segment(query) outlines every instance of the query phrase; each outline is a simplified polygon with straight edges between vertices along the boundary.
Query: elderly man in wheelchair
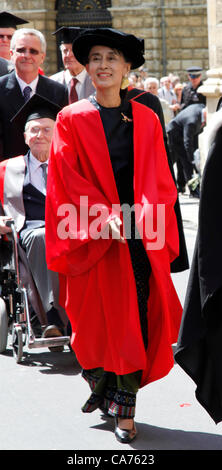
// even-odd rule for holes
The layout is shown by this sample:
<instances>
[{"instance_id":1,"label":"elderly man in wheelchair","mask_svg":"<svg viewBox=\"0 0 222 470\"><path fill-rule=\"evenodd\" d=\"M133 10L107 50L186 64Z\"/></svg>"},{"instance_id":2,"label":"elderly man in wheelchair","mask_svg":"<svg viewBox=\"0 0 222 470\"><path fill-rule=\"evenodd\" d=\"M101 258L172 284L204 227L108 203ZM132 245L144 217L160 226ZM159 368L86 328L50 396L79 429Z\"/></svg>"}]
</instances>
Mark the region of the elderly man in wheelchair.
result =
<instances>
[{"instance_id":1,"label":"elderly man in wheelchair","mask_svg":"<svg viewBox=\"0 0 222 470\"><path fill-rule=\"evenodd\" d=\"M0 307L1 317L6 309L9 320L12 324L12 341L13 351L18 363L22 356L22 347L25 343L23 339L28 337L28 347L42 347L47 346L52 351L62 351L65 344L69 344L69 325L65 310L59 306L59 283L57 274L48 270L45 255L45 204L47 169L50 147L56 115L60 108L55 104L40 96L35 94L20 110L13 119L14 124L23 131L28 150L26 155L2 161L0 165L0 229L1 241L0 254L2 267L0 284L2 289ZM0 353L4 350L6 342L3 337L0 341ZM13 253L4 262L11 243ZM4 320L0 317L0 338L1 336L1 328L4 329ZM13 301L8 300L12 297Z\"/></svg>"}]
</instances>

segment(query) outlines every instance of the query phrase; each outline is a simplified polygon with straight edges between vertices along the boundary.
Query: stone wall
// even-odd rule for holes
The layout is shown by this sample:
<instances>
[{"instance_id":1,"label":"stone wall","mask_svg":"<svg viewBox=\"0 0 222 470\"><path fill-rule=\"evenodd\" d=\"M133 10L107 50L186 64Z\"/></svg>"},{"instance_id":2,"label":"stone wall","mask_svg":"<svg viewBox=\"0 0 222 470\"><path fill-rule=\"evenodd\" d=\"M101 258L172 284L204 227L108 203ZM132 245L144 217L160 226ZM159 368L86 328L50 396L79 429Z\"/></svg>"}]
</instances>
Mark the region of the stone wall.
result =
<instances>
[{"instance_id":1,"label":"stone wall","mask_svg":"<svg viewBox=\"0 0 222 470\"><path fill-rule=\"evenodd\" d=\"M110 10L113 20L113 27L135 34L145 39L145 51L146 65L150 74L160 77L171 72L180 75L182 81L186 79L185 69L191 65L202 66L204 70L208 70L208 40L207 17L207 0L155 0L151 1L131 0L112 0L112 6ZM54 73L57 69L56 38L51 34L56 28L56 19L55 0L12 0L4 1L0 0L0 10L7 10L30 21L28 27L33 27L40 30L45 34L47 41L47 55L44 65L44 70L47 75Z\"/></svg>"},{"instance_id":2,"label":"stone wall","mask_svg":"<svg viewBox=\"0 0 222 470\"><path fill-rule=\"evenodd\" d=\"M180 76L182 81L186 79L186 68L193 65L201 66L204 70L208 70L208 39L207 16L207 1L203 0L161 0L142 2L139 0L112 0L112 9L110 9L113 19L113 27L123 30L127 32L131 32L145 39L145 48L146 66L150 75L156 75L158 78L171 72Z\"/></svg>"}]
</instances>

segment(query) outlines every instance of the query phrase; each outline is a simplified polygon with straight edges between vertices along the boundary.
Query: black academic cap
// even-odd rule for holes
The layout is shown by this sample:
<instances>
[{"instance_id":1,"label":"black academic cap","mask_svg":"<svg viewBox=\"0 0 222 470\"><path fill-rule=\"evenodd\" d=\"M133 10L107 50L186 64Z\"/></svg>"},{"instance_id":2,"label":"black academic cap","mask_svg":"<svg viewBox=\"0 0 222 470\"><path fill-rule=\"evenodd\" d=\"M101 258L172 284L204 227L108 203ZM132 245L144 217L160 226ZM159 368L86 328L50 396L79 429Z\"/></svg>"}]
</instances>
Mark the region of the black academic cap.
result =
<instances>
[{"instance_id":1,"label":"black academic cap","mask_svg":"<svg viewBox=\"0 0 222 470\"><path fill-rule=\"evenodd\" d=\"M20 109L16 114L11 120L11 122L21 129L22 133L26 123L32 120L43 118L48 118L56 120L57 113L61 110L61 107L55 103L50 101L38 94L34 94Z\"/></svg>"},{"instance_id":2,"label":"black academic cap","mask_svg":"<svg viewBox=\"0 0 222 470\"><path fill-rule=\"evenodd\" d=\"M63 27L65 26L61 27L51 34L56 34L59 39L60 44L63 43L72 44L74 40L79 35L82 30L82 28L78 27Z\"/></svg>"},{"instance_id":3,"label":"black academic cap","mask_svg":"<svg viewBox=\"0 0 222 470\"><path fill-rule=\"evenodd\" d=\"M86 65L91 48L96 45L102 45L110 47L115 48L123 53L125 59L131 63L131 69L135 69L139 67L144 64L144 40L137 37L131 34L111 28L100 27L102 28L90 28L83 30L75 40L74 40L72 48L73 48L73 52L76 58L81 64Z\"/></svg>"},{"instance_id":4,"label":"black academic cap","mask_svg":"<svg viewBox=\"0 0 222 470\"><path fill-rule=\"evenodd\" d=\"M6 11L1 11L0 14L0 27L3 28L12 28L16 29L16 26L22 24L28 23L30 22L26 20L16 16Z\"/></svg>"}]
</instances>

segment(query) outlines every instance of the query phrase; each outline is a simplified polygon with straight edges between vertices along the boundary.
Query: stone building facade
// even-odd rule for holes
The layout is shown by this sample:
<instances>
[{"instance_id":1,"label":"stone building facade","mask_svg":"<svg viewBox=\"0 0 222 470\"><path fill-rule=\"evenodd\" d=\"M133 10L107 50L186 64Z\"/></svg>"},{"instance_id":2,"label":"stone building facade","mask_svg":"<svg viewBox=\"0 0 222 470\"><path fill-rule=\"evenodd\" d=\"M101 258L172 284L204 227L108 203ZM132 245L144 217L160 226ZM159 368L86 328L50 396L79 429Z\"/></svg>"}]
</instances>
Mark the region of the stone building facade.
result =
<instances>
[{"instance_id":1,"label":"stone building facade","mask_svg":"<svg viewBox=\"0 0 222 470\"><path fill-rule=\"evenodd\" d=\"M204 70L208 69L208 39L207 16L207 1L203 0L161 0L142 2L139 0L113 0L112 3L111 13L113 18L113 27L126 31L130 31L145 39L145 49L146 65L150 74L159 77L167 74L171 72L178 75L183 79L187 78L185 72L187 67L194 65L201 66Z\"/></svg>"},{"instance_id":2,"label":"stone building facade","mask_svg":"<svg viewBox=\"0 0 222 470\"><path fill-rule=\"evenodd\" d=\"M195 65L201 66L205 70L209 68L208 49L207 4L207 0L154 0L148 1L132 0L7 0L0 0L0 10L6 10L16 14L30 21L29 26L40 30L45 34L48 46L47 51L47 56L44 67L46 76L58 70L58 53L55 36L51 34L58 27L63 25L98 26L108 25L135 34L145 39L145 49L146 67L150 75L160 77L169 73L179 74L182 80L186 79L185 71L188 66Z\"/></svg>"}]
</instances>

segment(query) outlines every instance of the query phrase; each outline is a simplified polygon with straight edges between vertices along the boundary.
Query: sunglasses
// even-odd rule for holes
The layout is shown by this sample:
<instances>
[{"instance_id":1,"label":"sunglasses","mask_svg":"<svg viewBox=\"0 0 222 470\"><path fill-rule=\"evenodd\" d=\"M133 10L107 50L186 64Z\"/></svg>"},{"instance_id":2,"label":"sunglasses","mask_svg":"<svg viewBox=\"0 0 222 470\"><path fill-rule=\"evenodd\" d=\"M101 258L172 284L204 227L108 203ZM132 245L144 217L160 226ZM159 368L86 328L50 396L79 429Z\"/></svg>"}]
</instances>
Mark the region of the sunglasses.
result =
<instances>
[{"instance_id":1,"label":"sunglasses","mask_svg":"<svg viewBox=\"0 0 222 470\"><path fill-rule=\"evenodd\" d=\"M6 39L10 40L12 39L12 35L2 34L0 34L0 39L8 38Z\"/></svg>"},{"instance_id":2,"label":"sunglasses","mask_svg":"<svg viewBox=\"0 0 222 470\"><path fill-rule=\"evenodd\" d=\"M40 51L37 50L33 48L28 49L23 47L19 48L16 48L15 51L19 54L24 54L28 52L29 53L32 55L36 55L40 54Z\"/></svg>"},{"instance_id":3,"label":"sunglasses","mask_svg":"<svg viewBox=\"0 0 222 470\"><path fill-rule=\"evenodd\" d=\"M200 77L201 74L196 75L194 74L189 74L190 78L194 79Z\"/></svg>"}]
</instances>

